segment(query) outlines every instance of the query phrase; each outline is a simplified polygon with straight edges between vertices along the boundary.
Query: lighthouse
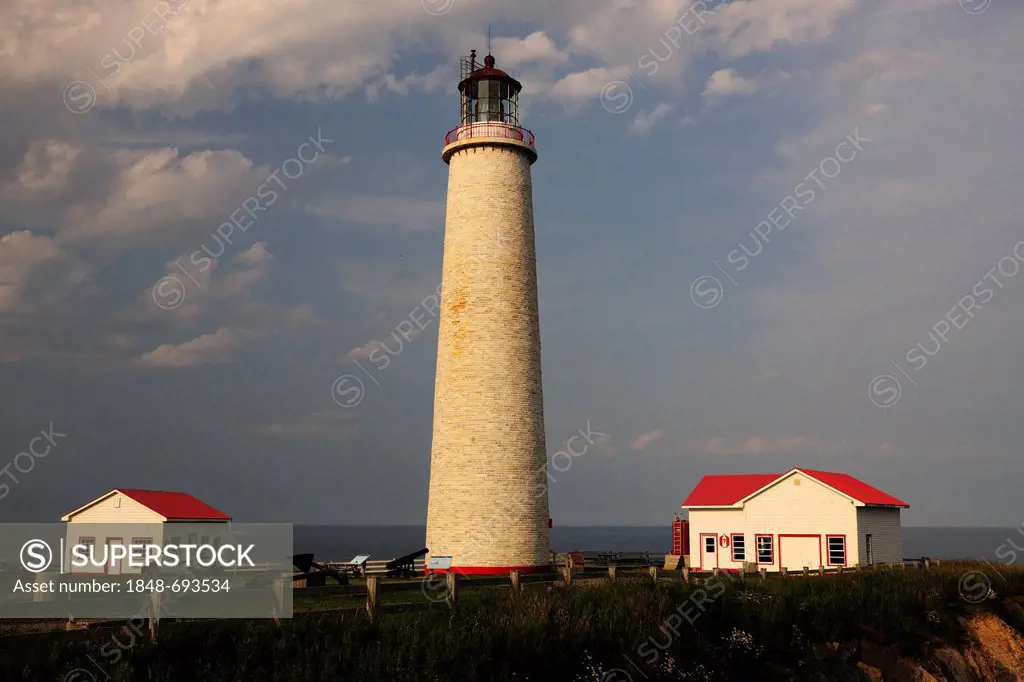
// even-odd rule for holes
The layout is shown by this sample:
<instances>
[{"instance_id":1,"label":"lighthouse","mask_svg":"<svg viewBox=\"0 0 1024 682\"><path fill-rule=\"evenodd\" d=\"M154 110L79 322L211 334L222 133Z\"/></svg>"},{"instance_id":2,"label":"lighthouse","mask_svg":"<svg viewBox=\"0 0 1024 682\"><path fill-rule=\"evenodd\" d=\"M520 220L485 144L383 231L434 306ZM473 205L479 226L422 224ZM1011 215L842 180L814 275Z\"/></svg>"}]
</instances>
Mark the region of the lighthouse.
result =
<instances>
[{"instance_id":1,"label":"lighthouse","mask_svg":"<svg viewBox=\"0 0 1024 682\"><path fill-rule=\"evenodd\" d=\"M488 53L481 67L474 51L462 60L459 124L447 134L441 158L449 166L426 536L429 566L465 574L494 574L550 570L549 521L531 169L537 158L534 134L519 125L520 82L496 67L494 57Z\"/></svg>"}]
</instances>

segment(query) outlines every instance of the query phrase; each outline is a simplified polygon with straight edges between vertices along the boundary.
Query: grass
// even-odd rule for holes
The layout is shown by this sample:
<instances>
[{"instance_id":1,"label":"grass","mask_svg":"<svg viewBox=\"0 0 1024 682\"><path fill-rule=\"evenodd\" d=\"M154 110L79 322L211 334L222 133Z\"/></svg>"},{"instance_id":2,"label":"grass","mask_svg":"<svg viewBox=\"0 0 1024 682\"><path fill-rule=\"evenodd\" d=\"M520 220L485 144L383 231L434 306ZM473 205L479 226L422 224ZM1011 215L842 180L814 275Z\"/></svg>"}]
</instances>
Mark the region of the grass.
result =
<instances>
[{"instance_id":1,"label":"grass","mask_svg":"<svg viewBox=\"0 0 1024 682\"><path fill-rule=\"evenodd\" d=\"M365 594L326 593L318 595L295 595L293 602L294 613L313 613L346 609L364 609L366 604ZM444 603L444 592L436 590L410 589L389 592L386 587L380 593L381 604L415 604ZM458 595L460 601L477 599L493 591L507 591L505 585L484 585L482 586L460 587Z\"/></svg>"},{"instance_id":2,"label":"grass","mask_svg":"<svg viewBox=\"0 0 1024 682\"><path fill-rule=\"evenodd\" d=\"M328 594L304 604L300 616L276 626L271 621L235 621L165 624L156 646L139 636L123 648L111 647L110 632L57 633L18 638L18 645L0 655L0 680L62 679L74 668L92 669L97 679L161 682L180 681L451 680L455 681L600 680L614 669L631 670L635 664L652 680L809 679L816 671L831 675L838 663L821 655L828 643L870 640L916 655L941 642L955 642L962 635L957 618L977 609L1000 611L1003 597L1024 595L1024 570L1007 569L991 580L996 596L973 605L960 597L961 579L968 566L944 565L940 569L850 573L841 576L743 581L722 576L697 587L678 580L622 579L613 583L559 587L528 585L518 594L507 588L477 587L461 590L459 600L451 609L443 602L413 612L385 613L371 621L363 610L314 612L364 603L362 598ZM419 589L393 593L398 600L427 599Z\"/></svg>"}]
</instances>

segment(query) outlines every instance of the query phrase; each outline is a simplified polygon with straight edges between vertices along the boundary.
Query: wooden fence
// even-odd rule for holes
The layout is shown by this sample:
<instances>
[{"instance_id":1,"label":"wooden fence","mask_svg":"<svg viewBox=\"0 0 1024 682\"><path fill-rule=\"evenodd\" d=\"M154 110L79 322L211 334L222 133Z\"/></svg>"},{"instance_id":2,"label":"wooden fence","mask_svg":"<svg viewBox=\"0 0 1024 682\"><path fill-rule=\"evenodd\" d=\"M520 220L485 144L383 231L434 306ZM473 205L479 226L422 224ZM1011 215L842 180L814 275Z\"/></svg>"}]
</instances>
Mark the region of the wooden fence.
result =
<instances>
[{"instance_id":1,"label":"wooden fence","mask_svg":"<svg viewBox=\"0 0 1024 682\"><path fill-rule=\"evenodd\" d=\"M647 567L607 565L602 569L579 570L574 562L568 562L553 573L521 575L517 570L504 575L466 577L451 573L425 577L420 581L388 581L379 574L368 574L365 585L330 586L294 589L294 596L324 592L342 592L356 597L365 595L367 612L372 616L382 608L380 593L385 584L388 592L422 590L426 599L420 602L387 604L387 610L403 611L432 604L457 601L460 589L488 585L504 585L518 591L525 584L569 584L577 582L613 581L620 577L645 576L652 580L673 579L701 585L724 574L717 569L710 571L695 571L686 567L670 571L654 566ZM769 574L763 569L757 570L751 565L738 572L743 577L757 577L766 582L770 574L775 578L820 577L860 572L872 572L882 570L910 569L925 570L942 565L939 560L924 558L868 566L803 568L799 571L783 571Z\"/></svg>"}]
</instances>

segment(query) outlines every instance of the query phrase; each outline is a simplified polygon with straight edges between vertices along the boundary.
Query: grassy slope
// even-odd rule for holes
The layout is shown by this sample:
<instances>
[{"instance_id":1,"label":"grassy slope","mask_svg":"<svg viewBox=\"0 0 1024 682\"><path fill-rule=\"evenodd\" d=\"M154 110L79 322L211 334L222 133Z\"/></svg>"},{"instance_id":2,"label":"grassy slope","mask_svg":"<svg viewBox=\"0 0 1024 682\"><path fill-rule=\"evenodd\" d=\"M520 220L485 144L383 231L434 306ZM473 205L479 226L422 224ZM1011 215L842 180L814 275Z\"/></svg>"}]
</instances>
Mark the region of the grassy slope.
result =
<instances>
[{"instance_id":1,"label":"grassy slope","mask_svg":"<svg viewBox=\"0 0 1024 682\"><path fill-rule=\"evenodd\" d=\"M64 633L13 638L0 642L0 680L62 679L74 667L88 668L103 679L88 655L114 680L251 682L265 680L548 680L599 679L618 667L638 677L634 663L651 679L809 679L816 670L838 675L835 660L820 660L826 643L867 641L897 647L908 655L921 655L942 642L956 643L964 635L958 618L974 610L994 611L1020 630L1024 625L1014 614L1002 613L1005 596L1024 596L1024 570L1002 569L1002 578L991 577L996 596L973 605L959 595L964 566L944 566L940 569L849 574L824 578L737 582L721 577L721 586L690 587L679 581L622 580L613 584L559 588L528 586L521 594L494 588L466 592L453 610L441 603L428 610L383 614L375 623L357 611L305 615L277 626L267 621L167 624L157 646L140 639L116 660L101 648L110 641L110 633ZM677 635L663 625L672 613L689 615L692 625L680 616L673 621ZM342 606L327 596L321 608ZM695 603L716 597L701 608Z\"/></svg>"}]
</instances>

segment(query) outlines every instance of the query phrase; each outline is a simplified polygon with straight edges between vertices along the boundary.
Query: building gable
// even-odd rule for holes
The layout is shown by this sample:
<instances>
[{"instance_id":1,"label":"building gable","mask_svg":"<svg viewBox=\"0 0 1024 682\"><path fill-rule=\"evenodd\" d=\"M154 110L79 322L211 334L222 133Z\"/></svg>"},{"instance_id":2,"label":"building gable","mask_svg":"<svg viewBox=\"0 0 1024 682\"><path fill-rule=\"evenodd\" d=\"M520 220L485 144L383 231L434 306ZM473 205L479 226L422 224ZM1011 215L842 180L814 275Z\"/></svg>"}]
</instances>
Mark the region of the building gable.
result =
<instances>
[{"instance_id":1,"label":"building gable","mask_svg":"<svg viewBox=\"0 0 1024 682\"><path fill-rule=\"evenodd\" d=\"M759 508L767 506L778 507L780 512L805 507L812 513L820 513L824 510L841 509L853 514L857 501L798 470L794 470L780 477L771 484L750 495L740 502L745 509Z\"/></svg>"},{"instance_id":2,"label":"building gable","mask_svg":"<svg viewBox=\"0 0 1024 682\"><path fill-rule=\"evenodd\" d=\"M117 490L112 491L63 516L61 521L84 523L160 523L167 521L165 517L137 501Z\"/></svg>"},{"instance_id":3,"label":"building gable","mask_svg":"<svg viewBox=\"0 0 1024 682\"><path fill-rule=\"evenodd\" d=\"M786 484L798 476L811 481L860 506L891 507L910 507L907 503L846 474L803 469L798 467L782 474L705 475L683 503L682 508L695 509L727 508L742 509L748 501L777 486Z\"/></svg>"},{"instance_id":4,"label":"building gable","mask_svg":"<svg viewBox=\"0 0 1024 682\"><path fill-rule=\"evenodd\" d=\"M778 477L773 481L759 490L753 492L737 503L742 507L763 496L773 491L777 493L781 492L782 496L795 501L800 500L814 499L818 502L828 502L830 498L836 497L848 504L858 504L858 500L826 484L802 470L794 468L794 469ZM827 495L821 495L819 491L826 491ZM811 489L814 493L807 493Z\"/></svg>"},{"instance_id":5,"label":"building gable","mask_svg":"<svg viewBox=\"0 0 1024 682\"><path fill-rule=\"evenodd\" d=\"M63 516L62 521L85 520L78 517L88 515L90 521L104 519L110 522L157 521L161 522L178 520L195 521L231 521L230 517L222 512L186 493L132 489L125 488L113 490Z\"/></svg>"}]
</instances>

